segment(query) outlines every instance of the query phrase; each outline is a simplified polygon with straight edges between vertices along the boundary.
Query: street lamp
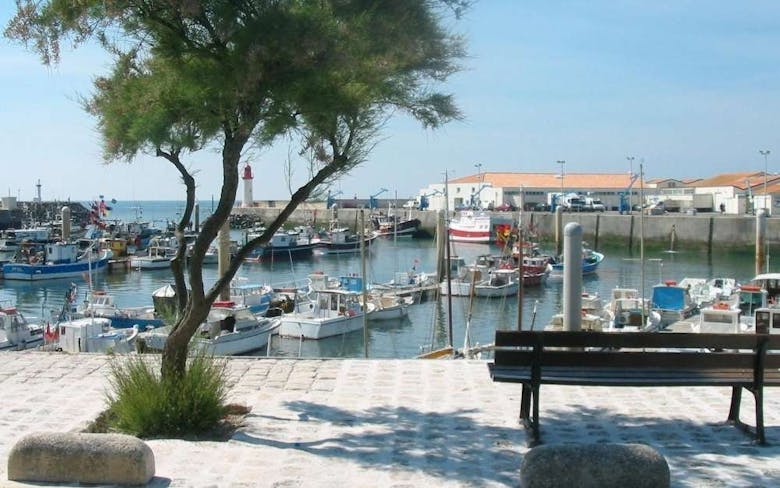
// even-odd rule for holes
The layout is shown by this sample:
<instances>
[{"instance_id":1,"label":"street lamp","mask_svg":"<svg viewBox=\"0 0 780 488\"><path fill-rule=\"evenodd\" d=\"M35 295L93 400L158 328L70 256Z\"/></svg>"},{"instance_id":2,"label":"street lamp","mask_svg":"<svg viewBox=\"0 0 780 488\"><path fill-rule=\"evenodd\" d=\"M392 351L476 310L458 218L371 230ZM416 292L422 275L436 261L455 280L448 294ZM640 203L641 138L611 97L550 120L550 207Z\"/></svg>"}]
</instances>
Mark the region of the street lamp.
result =
<instances>
[{"instance_id":1,"label":"street lamp","mask_svg":"<svg viewBox=\"0 0 780 488\"><path fill-rule=\"evenodd\" d=\"M764 157L765 163L764 180L763 184L764 206L765 212L768 212L767 205L767 173L768 171L767 158L771 151L769 150L759 150L759 153Z\"/></svg>"},{"instance_id":2,"label":"street lamp","mask_svg":"<svg viewBox=\"0 0 780 488\"><path fill-rule=\"evenodd\" d=\"M560 160L556 161L556 163L561 165L561 171L560 175L561 181L561 200L563 199L564 189L564 183L565 167L566 161L564 160Z\"/></svg>"},{"instance_id":3,"label":"street lamp","mask_svg":"<svg viewBox=\"0 0 780 488\"><path fill-rule=\"evenodd\" d=\"M630 166L629 179L629 185L628 189L629 193L629 213L631 213L633 206L632 198L633 194L633 191L631 183L631 179L633 179L633 162L635 158L634 156L629 156L625 158L629 161Z\"/></svg>"}]
</instances>

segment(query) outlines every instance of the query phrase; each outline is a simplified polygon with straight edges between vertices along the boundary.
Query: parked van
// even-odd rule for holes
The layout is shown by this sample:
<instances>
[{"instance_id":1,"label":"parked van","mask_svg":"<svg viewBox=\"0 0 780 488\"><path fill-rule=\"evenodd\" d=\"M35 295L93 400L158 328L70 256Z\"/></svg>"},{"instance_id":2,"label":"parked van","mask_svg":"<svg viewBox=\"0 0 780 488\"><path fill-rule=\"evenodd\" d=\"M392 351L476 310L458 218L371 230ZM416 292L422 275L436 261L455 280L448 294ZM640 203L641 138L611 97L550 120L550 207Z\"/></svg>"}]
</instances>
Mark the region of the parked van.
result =
<instances>
[{"instance_id":1,"label":"parked van","mask_svg":"<svg viewBox=\"0 0 780 488\"><path fill-rule=\"evenodd\" d=\"M607 209L600 199L596 198L587 197L583 200L585 200L585 210L597 212L603 212Z\"/></svg>"}]
</instances>

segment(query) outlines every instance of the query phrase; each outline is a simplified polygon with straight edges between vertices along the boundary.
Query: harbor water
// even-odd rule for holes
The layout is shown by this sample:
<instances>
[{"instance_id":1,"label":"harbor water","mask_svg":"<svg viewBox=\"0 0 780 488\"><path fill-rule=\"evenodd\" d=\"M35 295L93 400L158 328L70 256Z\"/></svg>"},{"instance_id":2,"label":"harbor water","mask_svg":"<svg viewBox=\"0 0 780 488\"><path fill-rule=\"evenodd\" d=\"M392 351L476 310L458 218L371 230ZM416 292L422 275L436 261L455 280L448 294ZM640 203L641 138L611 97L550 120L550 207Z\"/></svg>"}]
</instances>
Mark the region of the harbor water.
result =
<instances>
[{"instance_id":1,"label":"harbor water","mask_svg":"<svg viewBox=\"0 0 780 488\"><path fill-rule=\"evenodd\" d=\"M368 356L375 358L412 358L429 349L446 345L448 325L446 297L409 307L409 316L403 320L369 322ZM752 257L747 255L714 255L710 261L705 253L679 249L675 252L661 251L646 252L644 268L644 293L649 298L653 286L665 280L680 280L685 277L732 277L741 282L748 282L755 272ZM472 305L468 298L452 297L453 344L457 347L463 346L470 305L469 337L472 345L491 343L495 329L514 329L518 326L516 297L498 298L475 298ZM310 272L322 272L333 277L361 272L360 253L353 255L316 255L310 259L269 263L245 263L237 274L250 282L280 285L294 283L304 285ZM435 273L434 240L400 239L377 239L368 252L366 266L369 282L385 282L391 280L396 272L413 270ZM50 311L61 309L71 281L78 285L79 299L83 299L89 288L86 279L76 280L54 280L32 283L8 280L1 282L0 299L14 304L28 317L49 317ZM116 270L93 277L93 287L113 294L120 307L151 306L152 291L172 281L169 270ZM623 249L602 248L606 257L595 274L583 277L584 291L598 293L607 301L614 287L641 288L642 266L637 255L630 255ZM273 337L269 351L260 351L255 354L290 357L364 357L363 332L358 332L316 341ZM522 328L543 328L553 314L562 308L562 282L550 282L524 289ZM163 222L175 219L183 206L182 202L142 202L144 220ZM453 243L452 252L472 262L477 255L501 252L498 247L481 244ZM137 203L124 205L114 204L110 218L134 220L139 211ZM205 267L204 276L207 286L215 282L217 270L215 265ZM201 222L209 212L211 202L201 202ZM234 231L233 239L241 240L241 231Z\"/></svg>"}]
</instances>

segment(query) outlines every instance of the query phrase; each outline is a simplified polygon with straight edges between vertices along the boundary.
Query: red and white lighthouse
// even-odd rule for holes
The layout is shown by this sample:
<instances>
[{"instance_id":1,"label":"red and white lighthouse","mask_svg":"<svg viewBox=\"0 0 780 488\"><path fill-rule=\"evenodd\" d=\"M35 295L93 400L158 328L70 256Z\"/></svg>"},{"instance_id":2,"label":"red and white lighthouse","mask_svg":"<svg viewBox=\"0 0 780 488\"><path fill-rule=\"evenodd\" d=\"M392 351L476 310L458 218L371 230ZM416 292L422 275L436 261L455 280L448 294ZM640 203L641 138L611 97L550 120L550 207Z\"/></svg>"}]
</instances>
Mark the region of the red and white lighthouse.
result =
<instances>
[{"instance_id":1,"label":"red and white lighthouse","mask_svg":"<svg viewBox=\"0 0 780 488\"><path fill-rule=\"evenodd\" d=\"M253 176L251 166L247 162L244 168L242 177L243 181L244 189L242 204L242 207L252 207L254 206L252 182L253 180Z\"/></svg>"}]
</instances>

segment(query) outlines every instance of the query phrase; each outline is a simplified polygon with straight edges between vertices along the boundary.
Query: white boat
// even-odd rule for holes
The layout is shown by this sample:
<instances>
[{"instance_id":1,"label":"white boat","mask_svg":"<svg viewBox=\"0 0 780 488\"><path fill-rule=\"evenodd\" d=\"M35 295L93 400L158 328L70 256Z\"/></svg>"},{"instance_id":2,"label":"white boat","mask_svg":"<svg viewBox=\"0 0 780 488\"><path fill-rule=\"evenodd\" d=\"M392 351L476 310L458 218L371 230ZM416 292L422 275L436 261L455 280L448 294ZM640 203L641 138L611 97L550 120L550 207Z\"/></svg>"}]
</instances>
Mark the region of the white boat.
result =
<instances>
[{"instance_id":1,"label":"white boat","mask_svg":"<svg viewBox=\"0 0 780 488\"><path fill-rule=\"evenodd\" d=\"M111 322L112 329L126 329L131 328L136 325L142 330L163 326L164 324L163 320L155 314L154 307L120 307L115 304L113 295L101 290L94 290L88 296L84 304L76 309L76 314L85 317L95 317L108 318Z\"/></svg>"},{"instance_id":2,"label":"white boat","mask_svg":"<svg viewBox=\"0 0 780 488\"><path fill-rule=\"evenodd\" d=\"M391 320L402 318L408 316L408 306L414 303L414 299L410 296L406 297L402 297L394 295L370 294L369 299L370 303L374 305L375 309L369 316L370 321Z\"/></svg>"},{"instance_id":3,"label":"white boat","mask_svg":"<svg viewBox=\"0 0 780 488\"><path fill-rule=\"evenodd\" d=\"M300 303L296 311L281 316L281 325L279 329L279 335L283 336L310 339L320 339L344 334L362 329L364 310L360 303L360 293L338 289L312 290L312 300L307 303ZM365 313L370 313L376 308L370 302L365 309Z\"/></svg>"},{"instance_id":4,"label":"white boat","mask_svg":"<svg viewBox=\"0 0 780 488\"><path fill-rule=\"evenodd\" d=\"M732 308L727 302L718 302L712 306L708 306L701 309L699 314L682 321L677 322L669 325L666 329L670 331L677 332L712 333L732 334L737 333L755 332L753 320L747 320L742 316L742 312L737 308Z\"/></svg>"},{"instance_id":5,"label":"white boat","mask_svg":"<svg viewBox=\"0 0 780 488\"><path fill-rule=\"evenodd\" d=\"M245 278L237 278L231 281L230 290L230 300L240 306L247 306L253 314L260 315L265 314L269 307L273 296L273 288L266 284L248 283Z\"/></svg>"},{"instance_id":6,"label":"white boat","mask_svg":"<svg viewBox=\"0 0 780 488\"><path fill-rule=\"evenodd\" d=\"M250 311L249 307L238 305L230 301L218 301L213 304L205 322L201 325L199 331L192 339L191 346L194 350L201 351L211 355L219 356L238 355L262 349L267 346L271 336L276 332L280 324L279 318L258 317ZM170 326L166 326L140 333L146 348L153 350L162 350L170 332Z\"/></svg>"},{"instance_id":7,"label":"white boat","mask_svg":"<svg viewBox=\"0 0 780 488\"><path fill-rule=\"evenodd\" d=\"M474 295L480 297L499 297L516 296L519 288L519 282L518 278L519 274L517 269L494 269L488 272L488 279L474 284Z\"/></svg>"},{"instance_id":8,"label":"white boat","mask_svg":"<svg viewBox=\"0 0 780 488\"><path fill-rule=\"evenodd\" d=\"M14 307L5 304L0 310L0 350L11 349L25 349L38 346L42 344L44 339L44 329L42 325L28 323L24 316Z\"/></svg>"},{"instance_id":9,"label":"white boat","mask_svg":"<svg viewBox=\"0 0 780 488\"><path fill-rule=\"evenodd\" d=\"M584 292L581 298L581 330L596 331L604 331L608 330L610 323L610 315L605 309L601 297L596 293L590 293ZM558 331L563 330L564 317L563 313L553 314L548 324L545 326L545 330L549 330Z\"/></svg>"},{"instance_id":10,"label":"white boat","mask_svg":"<svg viewBox=\"0 0 780 488\"><path fill-rule=\"evenodd\" d=\"M76 243L55 242L44 245L44 250L26 257L25 262L15 262L2 265L3 278L10 280L36 281L49 279L68 278L80 277L85 274L105 271L109 260L112 255L111 251L105 249L95 254L91 247L82 253Z\"/></svg>"},{"instance_id":11,"label":"white boat","mask_svg":"<svg viewBox=\"0 0 780 488\"><path fill-rule=\"evenodd\" d=\"M638 289L628 288L613 288L611 300L605 305L605 309L609 316L609 323L606 331L622 332L627 331L656 331L660 329L661 323L661 317L658 312L651 310L650 301L647 299L641 299Z\"/></svg>"},{"instance_id":12,"label":"white boat","mask_svg":"<svg viewBox=\"0 0 780 488\"><path fill-rule=\"evenodd\" d=\"M139 330L137 326L127 329L111 329L111 319L94 317L89 317L60 322L56 325L60 348L66 352L78 353L82 352L99 353L128 353L134 351L134 342L138 336Z\"/></svg>"},{"instance_id":13,"label":"white boat","mask_svg":"<svg viewBox=\"0 0 780 488\"><path fill-rule=\"evenodd\" d=\"M490 213L485 211L469 210L464 210L457 213L456 217L450 221L448 228L451 241L481 243L489 243L493 241L494 237L492 233L492 221Z\"/></svg>"},{"instance_id":14,"label":"white boat","mask_svg":"<svg viewBox=\"0 0 780 488\"><path fill-rule=\"evenodd\" d=\"M271 335L276 331L280 324L280 318L257 317L248 306L241 306L230 301L226 302L214 302L205 323L201 326L200 335L194 339L192 344L194 349L216 356L238 355L261 349L267 346Z\"/></svg>"},{"instance_id":15,"label":"white boat","mask_svg":"<svg viewBox=\"0 0 780 488\"><path fill-rule=\"evenodd\" d=\"M175 249L167 247L155 246L149 246L147 255L137 256L132 256L130 260L130 267L135 269L144 270L166 269L170 267L170 262L175 253Z\"/></svg>"},{"instance_id":16,"label":"white boat","mask_svg":"<svg viewBox=\"0 0 780 488\"><path fill-rule=\"evenodd\" d=\"M382 283L375 283L371 285L372 291L404 297L411 297L414 303L418 303L423 300L429 292L433 292L437 289L436 277L435 273L417 272L414 268L408 272L395 272L392 280Z\"/></svg>"}]
</instances>

